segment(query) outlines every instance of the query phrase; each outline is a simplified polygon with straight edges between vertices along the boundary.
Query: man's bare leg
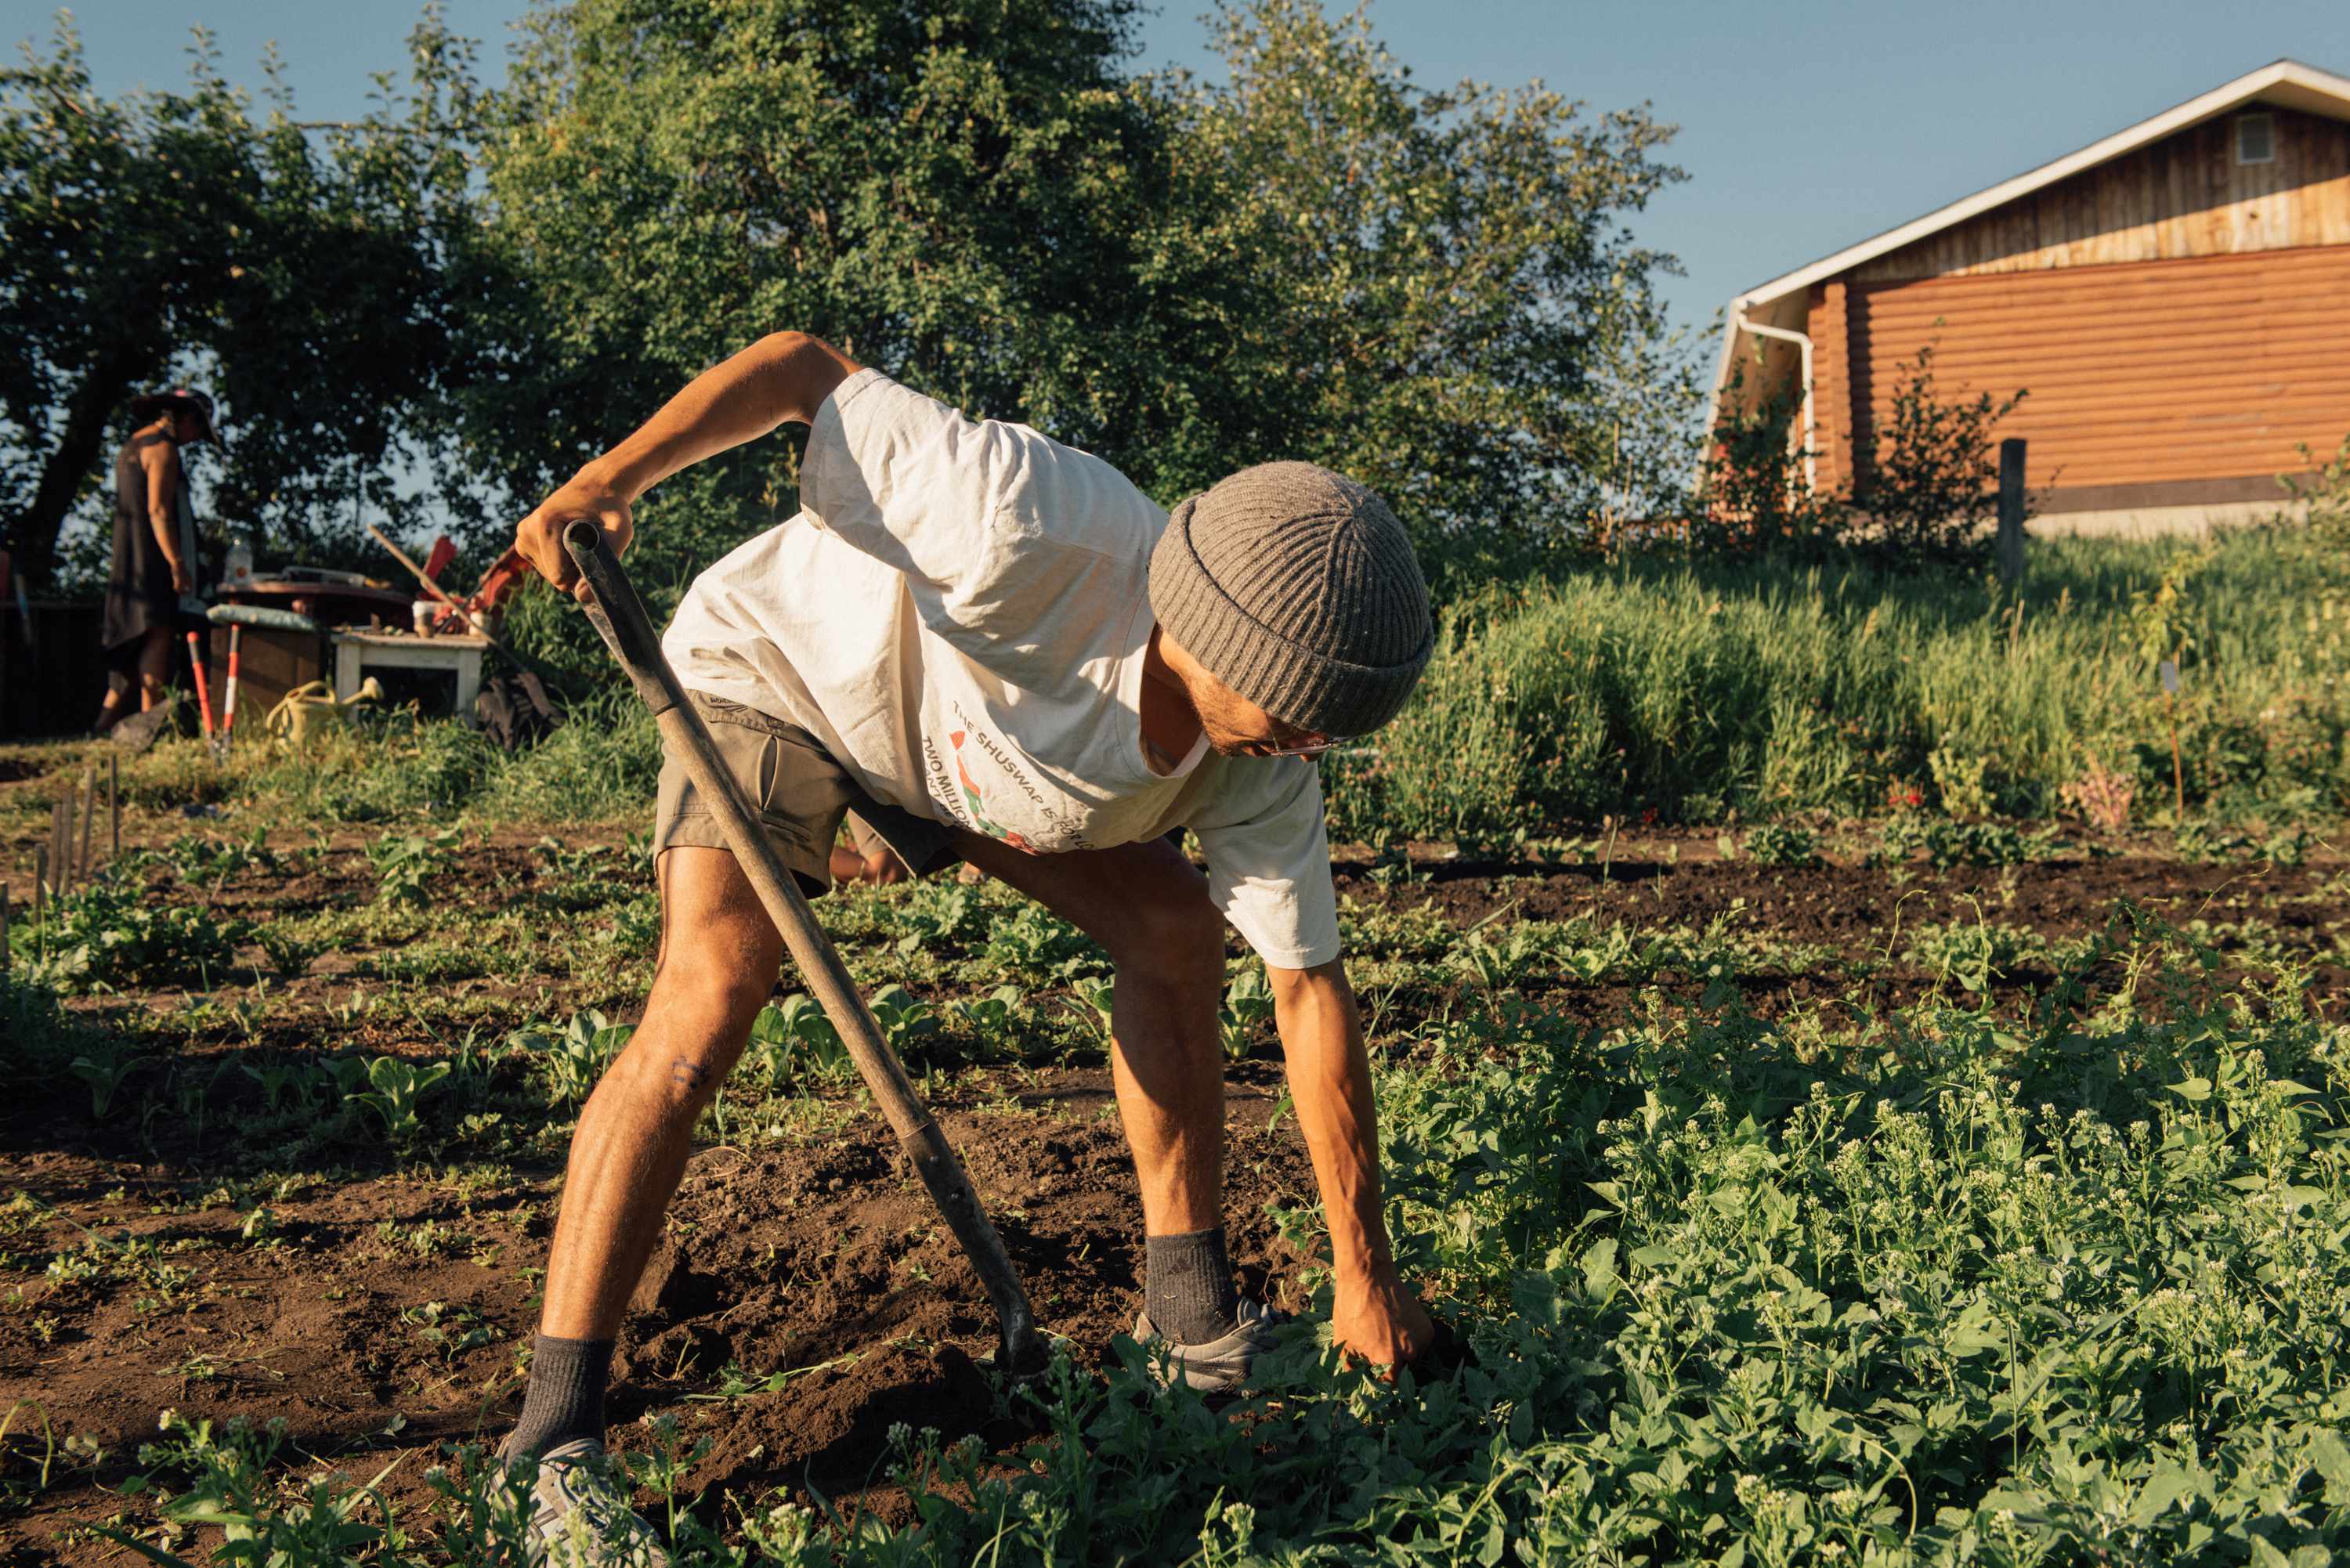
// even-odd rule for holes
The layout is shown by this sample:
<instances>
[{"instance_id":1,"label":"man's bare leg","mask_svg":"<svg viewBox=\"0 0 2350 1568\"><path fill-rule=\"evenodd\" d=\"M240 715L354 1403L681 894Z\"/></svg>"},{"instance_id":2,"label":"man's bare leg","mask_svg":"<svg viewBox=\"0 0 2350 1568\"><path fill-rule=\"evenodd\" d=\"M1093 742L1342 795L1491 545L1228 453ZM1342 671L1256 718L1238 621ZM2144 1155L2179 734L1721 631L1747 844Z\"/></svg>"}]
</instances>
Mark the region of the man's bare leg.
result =
<instances>
[{"instance_id":1,"label":"man's bare leg","mask_svg":"<svg viewBox=\"0 0 2350 1568\"><path fill-rule=\"evenodd\" d=\"M1208 898L1206 877L1164 841L1045 856L1030 855L973 834L957 841L972 863L1037 900L1102 944L1116 964L1111 1061L1117 1101L1137 1168L1147 1229L1151 1235L1199 1231L1221 1223L1223 1081L1215 1016L1223 984L1223 923Z\"/></svg>"},{"instance_id":2,"label":"man's bare leg","mask_svg":"<svg viewBox=\"0 0 2350 1568\"><path fill-rule=\"evenodd\" d=\"M1183 1345L1218 1340L1233 1329L1238 1302L1222 1227L1223 1081L1215 1016L1223 984L1223 922L1209 900L1205 877L1165 841L1038 857L972 835L957 841L972 863L1043 903L1105 946L1116 965L1111 1053L1113 1085L1140 1188L1146 1233L1146 1308L1154 1327Z\"/></svg>"},{"instance_id":3,"label":"man's bare leg","mask_svg":"<svg viewBox=\"0 0 2350 1568\"><path fill-rule=\"evenodd\" d=\"M142 639L136 663L140 711L151 711L161 701L171 668L173 648L170 628L157 627L149 629Z\"/></svg>"},{"instance_id":4,"label":"man's bare leg","mask_svg":"<svg viewBox=\"0 0 2350 1568\"><path fill-rule=\"evenodd\" d=\"M683 1172L692 1127L743 1050L756 1014L772 994L781 963L782 941L730 851L681 845L662 853L657 869L663 908L661 954L642 1023L588 1100L575 1132L547 1272L541 1332L573 1338L611 1338L660 1231L663 1213Z\"/></svg>"},{"instance_id":5,"label":"man's bare leg","mask_svg":"<svg viewBox=\"0 0 2350 1568\"><path fill-rule=\"evenodd\" d=\"M533 1377L508 1452L539 1450L583 1437L602 1438L602 1395L611 1347L685 1166L693 1126L743 1050L756 1012L771 995L781 961L782 941L729 851L681 845L663 852L657 866L663 911L662 950L642 1023L592 1093L575 1131L547 1272Z\"/></svg>"}]
</instances>

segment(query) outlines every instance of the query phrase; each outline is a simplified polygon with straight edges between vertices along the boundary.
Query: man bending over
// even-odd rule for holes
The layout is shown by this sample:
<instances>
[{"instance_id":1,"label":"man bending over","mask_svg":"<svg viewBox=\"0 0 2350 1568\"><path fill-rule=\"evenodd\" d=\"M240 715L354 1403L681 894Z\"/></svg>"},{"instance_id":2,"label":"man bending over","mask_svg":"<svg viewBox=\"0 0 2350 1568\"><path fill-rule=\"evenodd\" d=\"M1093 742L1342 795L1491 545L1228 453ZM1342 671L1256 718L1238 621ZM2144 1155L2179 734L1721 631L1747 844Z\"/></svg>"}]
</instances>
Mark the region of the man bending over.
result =
<instances>
[{"instance_id":1,"label":"man bending over","mask_svg":"<svg viewBox=\"0 0 2350 1568\"><path fill-rule=\"evenodd\" d=\"M1419 679L1433 641L1425 584L1401 525L1375 493L1316 465L1279 462L1241 471L1166 514L1107 463L1014 423L972 421L806 334L766 337L692 381L642 428L582 471L521 523L517 546L558 587L577 583L559 535L573 519L592 518L623 549L634 501L666 476L793 421L810 424L797 515L750 540L697 578L663 639L666 652L783 859L812 896L828 888L836 833L849 810L918 877L962 860L1031 896L1102 944L1117 965L1111 1058L1116 1096L1141 1190L1147 1275L1137 1338L1159 1341L1193 1387L1237 1386L1281 1315L1237 1294L1221 1211L1224 1121L1217 1025L1228 921L1265 961L1296 1112L1328 1215L1337 1345L1373 1365L1409 1364L1434 1343L1432 1323L1399 1276L1382 1220L1372 1095L1357 1006L1343 971L1315 753L1388 722ZM782 941L674 755L661 774L654 844L662 909L661 954L642 1023L586 1105L573 1140L525 1409L505 1452L540 1455L535 1523L551 1539L614 1513L599 1482L606 1373L617 1332L686 1161L691 1129L743 1048L782 963ZM1178 827L1196 834L1208 864L1203 877L1169 840Z\"/></svg>"}]
</instances>

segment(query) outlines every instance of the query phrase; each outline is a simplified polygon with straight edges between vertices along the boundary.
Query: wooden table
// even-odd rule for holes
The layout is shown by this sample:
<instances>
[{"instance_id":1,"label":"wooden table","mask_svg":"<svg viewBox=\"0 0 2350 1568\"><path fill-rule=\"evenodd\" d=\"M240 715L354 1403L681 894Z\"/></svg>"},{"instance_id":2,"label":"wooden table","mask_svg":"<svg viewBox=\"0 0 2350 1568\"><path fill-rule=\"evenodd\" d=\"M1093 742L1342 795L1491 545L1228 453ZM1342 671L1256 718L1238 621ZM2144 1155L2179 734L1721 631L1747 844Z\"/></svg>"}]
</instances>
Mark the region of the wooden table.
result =
<instances>
[{"instance_id":1,"label":"wooden table","mask_svg":"<svg viewBox=\"0 0 2350 1568\"><path fill-rule=\"evenodd\" d=\"M455 674L455 714L469 722L473 722L484 653L491 645L487 637L468 634L420 637L411 634L373 631L338 630L329 633L334 648L334 689L338 698L347 699L358 691L369 667L389 669L446 670Z\"/></svg>"},{"instance_id":2,"label":"wooden table","mask_svg":"<svg viewBox=\"0 0 2350 1568\"><path fill-rule=\"evenodd\" d=\"M309 616L323 627L380 621L400 627L410 623L412 596L398 590L359 585L277 578L256 578L243 583L221 585L217 597L222 602L250 604L265 607L290 609Z\"/></svg>"}]
</instances>

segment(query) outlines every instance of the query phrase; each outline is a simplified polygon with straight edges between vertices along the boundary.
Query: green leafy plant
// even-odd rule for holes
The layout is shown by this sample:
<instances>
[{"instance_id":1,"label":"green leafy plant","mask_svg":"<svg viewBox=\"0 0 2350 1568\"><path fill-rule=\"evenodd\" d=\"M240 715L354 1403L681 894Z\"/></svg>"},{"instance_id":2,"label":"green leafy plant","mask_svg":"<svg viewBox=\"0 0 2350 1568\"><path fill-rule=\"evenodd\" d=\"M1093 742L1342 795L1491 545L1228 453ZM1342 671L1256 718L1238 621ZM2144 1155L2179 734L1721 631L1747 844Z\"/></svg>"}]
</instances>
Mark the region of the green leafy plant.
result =
<instances>
[{"instance_id":1,"label":"green leafy plant","mask_svg":"<svg viewBox=\"0 0 2350 1568\"><path fill-rule=\"evenodd\" d=\"M2028 848L2022 835L2012 826L1997 823L1975 822L1961 823L1936 820L1924 826L1918 836L1932 864L1938 868L1963 866L1991 867L2022 864L2028 857Z\"/></svg>"},{"instance_id":2,"label":"green leafy plant","mask_svg":"<svg viewBox=\"0 0 2350 1568\"><path fill-rule=\"evenodd\" d=\"M2045 956L2045 945L2033 933L1987 920L1917 927L1911 933L1908 959L1919 967L1973 993L1983 993L2021 962Z\"/></svg>"},{"instance_id":3,"label":"green leafy plant","mask_svg":"<svg viewBox=\"0 0 2350 1568\"><path fill-rule=\"evenodd\" d=\"M961 999L952 1004L953 1013L962 1025L983 1041L999 1041L1007 1033L1019 1014L1025 996L1019 987L1007 983L996 987L983 997Z\"/></svg>"},{"instance_id":4,"label":"green leafy plant","mask_svg":"<svg viewBox=\"0 0 2350 1568\"><path fill-rule=\"evenodd\" d=\"M934 1034L939 1025L928 1002L909 993L901 985L890 984L879 989L868 1000L869 1008L886 1040L902 1056L914 1043Z\"/></svg>"},{"instance_id":5,"label":"green leafy plant","mask_svg":"<svg viewBox=\"0 0 2350 1568\"><path fill-rule=\"evenodd\" d=\"M250 867L273 872L280 866L278 857L266 846L266 827L256 826L246 839L184 836L165 847L162 857L176 869L183 880L208 885L215 896L229 879Z\"/></svg>"},{"instance_id":6,"label":"green leafy plant","mask_svg":"<svg viewBox=\"0 0 2350 1568\"><path fill-rule=\"evenodd\" d=\"M349 1103L372 1114L381 1122L388 1137L398 1144L411 1141L421 1129L417 1108L423 1095L451 1074L451 1064L442 1061L421 1066L395 1056L377 1056L365 1063L366 1080L372 1087L366 1091L347 1096Z\"/></svg>"},{"instance_id":7,"label":"green leafy plant","mask_svg":"<svg viewBox=\"0 0 2350 1568\"><path fill-rule=\"evenodd\" d=\"M1078 1021L1080 1027L1106 1048L1113 1037L1115 1015L1115 986L1113 981L1082 980L1072 985L1071 993L1062 998L1063 1006Z\"/></svg>"},{"instance_id":8,"label":"green leafy plant","mask_svg":"<svg viewBox=\"0 0 2350 1568\"><path fill-rule=\"evenodd\" d=\"M952 879L941 877L920 883L891 910L902 932L896 941L896 951L906 957L923 952L939 953L960 946L978 911L980 900L972 888Z\"/></svg>"},{"instance_id":9,"label":"green leafy plant","mask_svg":"<svg viewBox=\"0 0 2350 1568\"><path fill-rule=\"evenodd\" d=\"M254 932L254 939L263 950L276 972L288 979L300 978L319 951L316 943L290 929L283 923L273 921L261 924Z\"/></svg>"},{"instance_id":10,"label":"green leafy plant","mask_svg":"<svg viewBox=\"0 0 2350 1568\"><path fill-rule=\"evenodd\" d=\"M1274 1015L1274 1002L1264 970L1260 963L1247 962L1227 987L1219 1012L1219 1031L1223 1054L1227 1060L1238 1061L1246 1057L1258 1029Z\"/></svg>"},{"instance_id":11,"label":"green leafy plant","mask_svg":"<svg viewBox=\"0 0 2350 1568\"><path fill-rule=\"evenodd\" d=\"M2299 867L2305 861L2311 838L2305 826L2296 822L2271 831L2256 833L2192 818L2180 824L2173 832L2174 851L2184 860L2205 864L2241 860L2260 860L2288 867Z\"/></svg>"},{"instance_id":12,"label":"green leafy plant","mask_svg":"<svg viewBox=\"0 0 2350 1568\"><path fill-rule=\"evenodd\" d=\"M428 883L444 874L453 864L457 835L452 829L429 835L387 833L367 846L367 856L378 877L377 902L389 907L411 907L425 900Z\"/></svg>"},{"instance_id":13,"label":"green leafy plant","mask_svg":"<svg viewBox=\"0 0 2350 1568\"><path fill-rule=\"evenodd\" d=\"M131 1072L149 1059L118 1045L91 1054L75 1056L68 1069L88 1085L91 1095L93 1120L104 1120L123 1084Z\"/></svg>"},{"instance_id":14,"label":"green leafy plant","mask_svg":"<svg viewBox=\"0 0 2350 1568\"><path fill-rule=\"evenodd\" d=\"M415 1328L417 1338L446 1362L452 1363L467 1351L497 1342L503 1336L500 1330L471 1307L432 1301L400 1311L400 1320Z\"/></svg>"},{"instance_id":15,"label":"green leafy plant","mask_svg":"<svg viewBox=\"0 0 2350 1568\"><path fill-rule=\"evenodd\" d=\"M161 985L182 981L203 981L230 969L237 947L251 932L248 922L202 909L156 900L133 882L97 880L49 902L42 921L16 939L32 950L28 969L36 980L68 991L130 984Z\"/></svg>"},{"instance_id":16,"label":"green leafy plant","mask_svg":"<svg viewBox=\"0 0 2350 1568\"><path fill-rule=\"evenodd\" d=\"M1812 869L1822 864L1815 834L1807 827L1789 823L1771 823L1755 826L1745 833L1741 846L1745 856L1761 865Z\"/></svg>"},{"instance_id":17,"label":"green leafy plant","mask_svg":"<svg viewBox=\"0 0 2350 1568\"><path fill-rule=\"evenodd\" d=\"M751 1045L771 1091L782 1089L796 1075L803 1071L822 1082L841 1082L853 1074L854 1063L835 1028L821 1008L807 994L795 992L763 1006L754 1021Z\"/></svg>"},{"instance_id":18,"label":"green leafy plant","mask_svg":"<svg viewBox=\"0 0 2350 1568\"><path fill-rule=\"evenodd\" d=\"M508 1036L507 1046L534 1062L551 1102L560 1106L575 1108L584 1105L600 1078L634 1033L634 1025L613 1025L599 1010L578 1012L561 1029L533 1028L517 1031Z\"/></svg>"},{"instance_id":19,"label":"green leafy plant","mask_svg":"<svg viewBox=\"0 0 2350 1568\"><path fill-rule=\"evenodd\" d=\"M1938 747L1928 754L1928 766L1944 811L1958 818L1979 818L1990 815L1997 805L1991 759L1981 753L1967 752L1948 745Z\"/></svg>"}]
</instances>

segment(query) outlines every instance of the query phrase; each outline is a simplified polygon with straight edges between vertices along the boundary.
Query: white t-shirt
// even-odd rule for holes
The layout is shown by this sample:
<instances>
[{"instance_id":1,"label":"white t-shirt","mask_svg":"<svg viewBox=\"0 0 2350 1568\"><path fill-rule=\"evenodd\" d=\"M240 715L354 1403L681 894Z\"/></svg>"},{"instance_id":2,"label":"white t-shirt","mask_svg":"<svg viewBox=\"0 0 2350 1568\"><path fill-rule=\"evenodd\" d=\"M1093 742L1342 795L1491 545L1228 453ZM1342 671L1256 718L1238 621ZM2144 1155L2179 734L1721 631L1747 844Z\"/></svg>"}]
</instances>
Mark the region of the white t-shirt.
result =
<instances>
[{"instance_id":1,"label":"white t-shirt","mask_svg":"<svg viewBox=\"0 0 2350 1568\"><path fill-rule=\"evenodd\" d=\"M801 475L802 513L721 558L694 581L663 641L682 684L807 729L873 798L1043 854L1145 841L1183 826L1198 835L1209 864L1211 897L1235 929L1269 964L1303 969L1337 957L1338 933L1317 770L1306 758L1225 758L1199 744L1172 776L1152 773L1142 753L1139 704L1149 632L1149 564L1167 514L1107 463L1014 422L975 421L868 369L846 379L816 412Z\"/></svg>"}]
</instances>

